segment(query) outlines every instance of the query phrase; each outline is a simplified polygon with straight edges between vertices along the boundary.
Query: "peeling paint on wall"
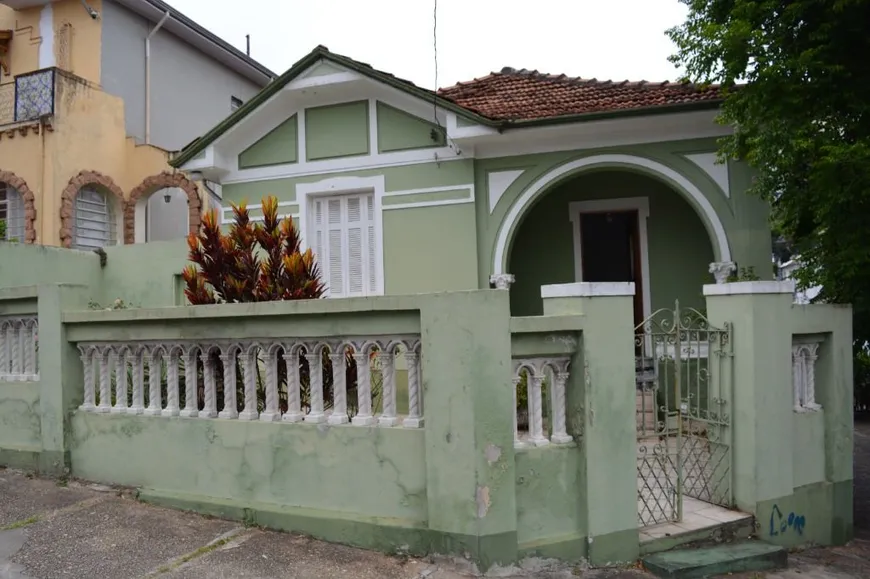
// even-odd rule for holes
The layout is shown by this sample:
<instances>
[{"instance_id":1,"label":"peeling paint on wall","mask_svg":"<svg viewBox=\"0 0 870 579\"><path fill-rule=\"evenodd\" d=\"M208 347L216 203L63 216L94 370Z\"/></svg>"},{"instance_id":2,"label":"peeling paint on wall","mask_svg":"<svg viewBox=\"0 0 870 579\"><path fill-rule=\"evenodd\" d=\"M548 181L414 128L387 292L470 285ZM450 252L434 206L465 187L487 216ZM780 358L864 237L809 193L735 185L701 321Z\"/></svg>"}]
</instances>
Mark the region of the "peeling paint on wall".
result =
<instances>
[{"instance_id":1,"label":"peeling paint on wall","mask_svg":"<svg viewBox=\"0 0 870 579\"><path fill-rule=\"evenodd\" d=\"M476 496L478 518L483 518L487 515L490 505L490 489L486 486L478 486Z\"/></svg>"},{"instance_id":2,"label":"peeling paint on wall","mask_svg":"<svg viewBox=\"0 0 870 579\"><path fill-rule=\"evenodd\" d=\"M485 450L485 455L488 462L491 465L497 461L498 461L501 455L501 447L489 443Z\"/></svg>"}]
</instances>

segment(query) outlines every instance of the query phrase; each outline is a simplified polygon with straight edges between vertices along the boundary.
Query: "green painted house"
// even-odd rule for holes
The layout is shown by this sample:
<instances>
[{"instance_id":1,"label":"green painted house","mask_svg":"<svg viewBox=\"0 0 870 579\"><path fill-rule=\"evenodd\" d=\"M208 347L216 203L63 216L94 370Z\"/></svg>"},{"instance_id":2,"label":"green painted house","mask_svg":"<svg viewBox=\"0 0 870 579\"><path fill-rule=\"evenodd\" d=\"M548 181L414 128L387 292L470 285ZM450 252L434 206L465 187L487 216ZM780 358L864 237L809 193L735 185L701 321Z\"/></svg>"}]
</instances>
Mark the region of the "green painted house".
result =
<instances>
[{"instance_id":1,"label":"green painted house","mask_svg":"<svg viewBox=\"0 0 870 579\"><path fill-rule=\"evenodd\" d=\"M744 193L753 175L744 163L716 161L717 139L731 130L715 121L721 98L719 90L682 84L584 80L509 68L434 93L319 46L219 125L180 153L173 165L204 181L222 197L224 221L231 219L230 202L247 201L255 216L263 195L277 196L282 215L291 215L320 260L331 297L407 294L485 288L510 282L512 315L542 314L541 285L576 282L635 281L635 322L676 301L697 307L703 303L701 285L712 281L711 263L727 274L734 265L769 273L771 246L765 203Z\"/></svg>"}]
</instances>

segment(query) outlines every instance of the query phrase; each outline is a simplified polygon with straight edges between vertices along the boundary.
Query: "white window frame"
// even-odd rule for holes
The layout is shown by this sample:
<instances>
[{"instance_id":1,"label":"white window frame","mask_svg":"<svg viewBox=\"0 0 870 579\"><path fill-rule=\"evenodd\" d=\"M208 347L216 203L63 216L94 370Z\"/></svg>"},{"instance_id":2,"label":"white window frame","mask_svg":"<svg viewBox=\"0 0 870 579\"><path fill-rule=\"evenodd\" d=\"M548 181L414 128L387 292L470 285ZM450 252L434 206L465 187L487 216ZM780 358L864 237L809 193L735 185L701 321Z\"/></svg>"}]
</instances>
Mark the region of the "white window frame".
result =
<instances>
[{"instance_id":1,"label":"white window frame","mask_svg":"<svg viewBox=\"0 0 870 579\"><path fill-rule=\"evenodd\" d=\"M5 182L0 182L0 190L1 188L5 196L0 201L0 206L5 208L6 233L3 241L14 239L18 242L24 243L25 226L24 228L24 202L23 197L17 189Z\"/></svg>"},{"instance_id":2,"label":"white window frame","mask_svg":"<svg viewBox=\"0 0 870 579\"><path fill-rule=\"evenodd\" d=\"M583 282L582 245L581 224L580 217L581 213L598 212L616 212L637 211L638 221L639 243L641 256L641 290L643 294L643 319L646 320L651 314L651 299L650 290L647 221L649 217L649 202L648 197L632 197L626 198L602 199L569 203L569 219L572 224L575 273L575 281Z\"/></svg>"},{"instance_id":3,"label":"white window frame","mask_svg":"<svg viewBox=\"0 0 870 579\"><path fill-rule=\"evenodd\" d=\"M85 251L90 251L96 249L96 247L80 247L78 241L79 237L78 216L79 206L78 208L79 196L86 190L91 190L102 195L105 202L107 217L107 225L109 236L105 244L100 246L101 248L114 246L119 244L121 240L123 217L121 211L112 194L97 185L91 184L86 184L77 191L73 201L73 209L72 248ZM111 232L114 231L114 239L112 239Z\"/></svg>"},{"instance_id":4,"label":"white window frame","mask_svg":"<svg viewBox=\"0 0 870 579\"><path fill-rule=\"evenodd\" d=\"M301 183L296 185L296 201L299 207L299 225L302 251L312 246L308 242L308 234L313 228L310 221L313 217L313 199L318 199L358 194L372 194L376 249L375 256L375 275L376 287L374 291L367 291L363 294L367 296L384 294L384 255L382 207L382 201L385 191L385 179L383 175L369 177L334 177L311 183ZM328 278L327 264L322 261L320 256L316 256L323 280Z\"/></svg>"}]
</instances>

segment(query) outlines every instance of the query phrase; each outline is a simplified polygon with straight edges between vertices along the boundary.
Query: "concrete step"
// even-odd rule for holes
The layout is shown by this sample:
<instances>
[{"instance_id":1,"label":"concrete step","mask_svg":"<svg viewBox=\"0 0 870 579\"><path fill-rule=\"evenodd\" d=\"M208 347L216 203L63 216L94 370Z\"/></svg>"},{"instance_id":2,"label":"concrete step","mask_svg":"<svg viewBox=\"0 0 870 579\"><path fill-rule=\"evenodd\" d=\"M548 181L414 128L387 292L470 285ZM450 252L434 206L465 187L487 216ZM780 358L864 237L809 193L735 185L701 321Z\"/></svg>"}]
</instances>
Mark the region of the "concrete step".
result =
<instances>
[{"instance_id":1,"label":"concrete step","mask_svg":"<svg viewBox=\"0 0 870 579\"><path fill-rule=\"evenodd\" d=\"M656 576L667 579L700 579L733 573L759 571L783 568L787 565L787 551L781 547L756 541L745 541L704 548L675 550L647 556L642 559L644 567Z\"/></svg>"}]
</instances>

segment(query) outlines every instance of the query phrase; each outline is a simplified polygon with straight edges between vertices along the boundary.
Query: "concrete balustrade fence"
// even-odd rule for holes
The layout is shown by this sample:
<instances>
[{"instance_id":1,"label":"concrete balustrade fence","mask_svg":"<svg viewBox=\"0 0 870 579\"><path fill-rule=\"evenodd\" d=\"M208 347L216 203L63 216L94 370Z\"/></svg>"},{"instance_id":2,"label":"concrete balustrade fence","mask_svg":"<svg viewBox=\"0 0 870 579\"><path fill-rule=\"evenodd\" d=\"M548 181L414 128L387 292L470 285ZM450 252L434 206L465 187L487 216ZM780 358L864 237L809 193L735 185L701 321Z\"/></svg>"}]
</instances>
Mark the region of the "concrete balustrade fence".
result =
<instances>
[{"instance_id":1,"label":"concrete balustrade fence","mask_svg":"<svg viewBox=\"0 0 870 579\"><path fill-rule=\"evenodd\" d=\"M380 550L468 555L484 569L535 555L604 564L634 561L641 550L638 510L638 393L632 284L547 286L543 290L544 316L511 317L508 290L490 290L352 299L108 310L87 309L94 290L83 283L0 288L2 363L0 374L0 464L136 488L143 500ZM733 506L755 516L762 539L783 544L838 544L851 537L851 338L848 307L792 305L790 288L759 283L705 286L710 324L730 328L726 364L734 386L733 400L718 400L730 417L719 444L733 447L733 462L710 473L729 479Z\"/></svg>"},{"instance_id":2,"label":"concrete balustrade fence","mask_svg":"<svg viewBox=\"0 0 870 579\"><path fill-rule=\"evenodd\" d=\"M419 428L423 423L420 391L421 373L419 337L360 338L313 341L251 340L219 342L80 343L84 382L84 401L79 410L87 412L194 418L209 418L316 423L327 422L332 425L373 426ZM400 418L397 413L397 362L403 362L407 370L408 413Z\"/></svg>"}]
</instances>

